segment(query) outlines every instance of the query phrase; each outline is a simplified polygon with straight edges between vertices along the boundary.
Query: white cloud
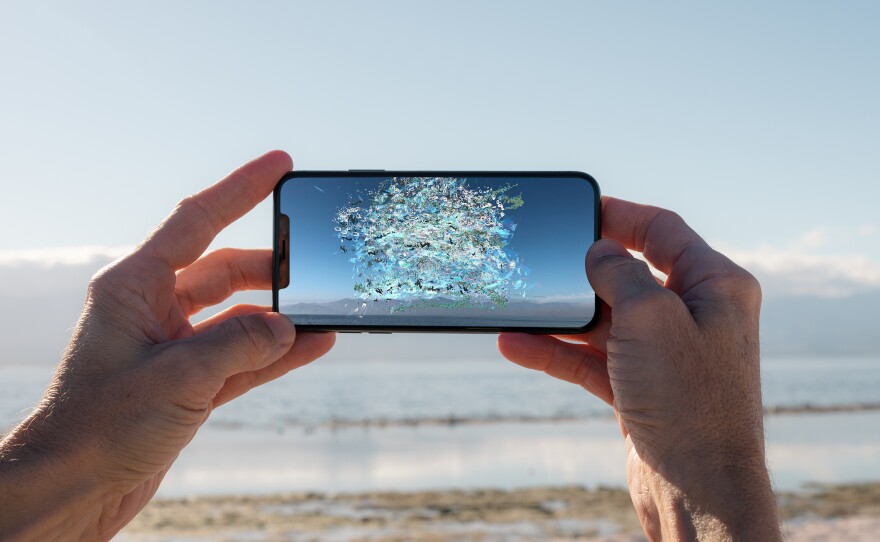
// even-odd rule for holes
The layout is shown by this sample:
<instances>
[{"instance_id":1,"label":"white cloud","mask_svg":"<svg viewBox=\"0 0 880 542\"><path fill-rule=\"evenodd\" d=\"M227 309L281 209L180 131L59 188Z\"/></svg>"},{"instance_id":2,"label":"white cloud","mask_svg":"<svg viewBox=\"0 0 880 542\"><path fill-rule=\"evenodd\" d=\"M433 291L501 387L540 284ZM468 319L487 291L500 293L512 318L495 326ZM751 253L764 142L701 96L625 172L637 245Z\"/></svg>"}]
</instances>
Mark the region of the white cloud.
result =
<instances>
[{"instance_id":1,"label":"white cloud","mask_svg":"<svg viewBox=\"0 0 880 542\"><path fill-rule=\"evenodd\" d=\"M868 291L880 289L880 262L864 253L854 252L830 252L829 247L833 246L834 233L825 228L814 228L782 245L763 244L753 248L744 248L720 243L712 244L732 259L756 275L762 283L766 295L805 295L821 297L845 297ZM91 272L130 251L132 246L91 246L81 246L15 250L0 250L0 268L22 270L49 270L67 267L89 268ZM868 225L853 233L863 236L875 235L876 227ZM662 280L666 277L652 268L653 272ZM547 298L542 301L560 301L563 299ZM53 281L62 280L61 276L53 275Z\"/></svg>"},{"instance_id":2,"label":"white cloud","mask_svg":"<svg viewBox=\"0 0 880 542\"><path fill-rule=\"evenodd\" d=\"M873 236L880 232L880 228L875 224L865 224L857 229L858 235L865 237Z\"/></svg>"},{"instance_id":3,"label":"white cloud","mask_svg":"<svg viewBox=\"0 0 880 542\"><path fill-rule=\"evenodd\" d=\"M871 247L867 251L856 238L875 235L880 231L876 226L866 225L851 231L844 231L840 228L819 227L811 229L785 243L774 245L764 243L752 248L743 248L724 243L711 243L712 246L755 275L761 283L765 296L804 296L830 298L843 298L866 292L880 290L880 261ZM648 264L652 272L661 282L667 276ZM633 256L648 263L641 253L630 251Z\"/></svg>"},{"instance_id":4,"label":"white cloud","mask_svg":"<svg viewBox=\"0 0 880 542\"><path fill-rule=\"evenodd\" d=\"M97 261L113 260L129 252L134 247L128 246L104 246L92 245L88 246L56 247L52 248L12 250L0 250L0 267L37 267L46 269L61 266L81 266L91 264Z\"/></svg>"},{"instance_id":5,"label":"white cloud","mask_svg":"<svg viewBox=\"0 0 880 542\"><path fill-rule=\"evenodd\" d=\"M809 250L810 249L818 249L829 245L832 239L832 237L828 229L823 227L819 227L807 231L794 240L793 247Z\"/></svg>"},{"instance_id":6,"label":"white cloud","mask_svg":"<svg viewBox=\"0 0 880 542\"><path fill-rule=\"evenodd\" d=\"M715 246L733 260L756 275L762 283L765 293L771 295L807 295L819 297L845 297L868 291L880 289L880 262L862 253L821 252L816 249L826 243L827 233L819 233L816 229L798 238L786 246L761 245L753 249L736 248L719 244Z\"/></svg>"}]
</instances>

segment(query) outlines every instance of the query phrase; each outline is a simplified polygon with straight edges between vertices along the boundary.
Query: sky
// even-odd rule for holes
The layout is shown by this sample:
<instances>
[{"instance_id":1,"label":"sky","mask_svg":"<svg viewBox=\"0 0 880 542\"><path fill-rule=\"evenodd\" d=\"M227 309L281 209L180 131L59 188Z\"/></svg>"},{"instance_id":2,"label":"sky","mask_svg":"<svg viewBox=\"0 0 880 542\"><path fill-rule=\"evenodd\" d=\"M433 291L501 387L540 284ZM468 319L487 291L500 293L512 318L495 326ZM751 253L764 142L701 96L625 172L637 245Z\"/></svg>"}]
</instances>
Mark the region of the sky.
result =
<instances>
[{"instance_id":1,"label":"sky","mask_svg":"<svg viewBox=\"0 0 880 542\"><path fill-rule=\"evenodd\" d=\"M675 209L713 245L760 277L766 297L849 298L880 290L880 167L880 127L879 4L875 2L780 1L635 3L575 1L541 2L170 2L6 2L0 23L0 277L47 277L33 289L1 280L0 294L24 307L45 293L82 282L96 269L140 241L183 197L217 180L241 163L274 147L289 151L299 169L448 169L581 170L594 175L605 194ZM271 207L267 202L222 234L213 246L262 247L271 243ZM0 341L24 340L7 334Z\"/></svg>"},{"instance_id":2,"label":"sky","mask_svg":"<svg viewBox=\"0 0 880 542\"><path fill-rule=\"evenodd\" d=\"M470 191L508 188L506 196L520 196L525 204L515 209L505 209L503 218L512 234L504 249L505 253L518 258L528 271L528 276L515 275L511 287L517 278L532 286L525 291L527 299L552 299L577 298L592 304L593 293L584 273L584 255L594 236L594 193L591 185L583 178L482 178L474 176L459 182ZM369 203L386 177L336 178L295 178L285 182L281 192L281 212L290 217L290 237L291 268L290 287L280 292L281 304L301 302L331 302L358 296L353 285L364 280L353 276L354 263L349 262L355 256L350 243L340 242L336 219L340 211L361 200L364 216L374 213ZM408 207L412 217L433 209L411 199ZM455 208L448 216L455 222L468 215L463 209ZM378 278L385 274L374 266L372 275L366 269L361 272ZM438 240L427 238L429 242L443 241L458 232L447 232ZM504 295L516 299L524 290L511 290ZM388 268L393 276L397 267L393 265ZM473 212L474 217L482 211L478 206ZM399 229L392 226L386 233Z\"/></svg>"}]
</instances>

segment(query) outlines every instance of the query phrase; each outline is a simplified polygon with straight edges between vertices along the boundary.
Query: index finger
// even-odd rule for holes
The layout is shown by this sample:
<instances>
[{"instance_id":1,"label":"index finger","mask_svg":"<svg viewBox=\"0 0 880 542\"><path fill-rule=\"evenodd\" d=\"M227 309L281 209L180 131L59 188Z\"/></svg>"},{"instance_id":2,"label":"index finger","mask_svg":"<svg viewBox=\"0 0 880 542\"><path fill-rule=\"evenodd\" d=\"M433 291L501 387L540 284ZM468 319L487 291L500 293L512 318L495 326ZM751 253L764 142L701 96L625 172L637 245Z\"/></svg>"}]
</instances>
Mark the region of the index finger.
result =
<instances>
[{"instance_id":1,"label":"index finger","mask_svg":"<svg viewBox=\"0 0 880 542\"><path fill-rule=\"evenodd\" d=\"M272 151L243 165L215 184L182 200L172 212L138 249L165 261L174 270L182 269L200 257L220 231L249 211L269 195L280 178L292 168L292 161L289 155L282 151Z\"/></svg>"},{"instance_id":2,"label":"index finger","mask_svg":"<svg viewBox=\"0 0 880 542\"><path fill-rule=\"evenodd\" d=\"M602 236L621 242L625 247L642 253L653 266L665 274L670 275L675 265L687 249L711 249L707 243L693 230L685 222L678 214L662 208L639 204L606 196L602 196Z\"/></svg>"}]
</instances>

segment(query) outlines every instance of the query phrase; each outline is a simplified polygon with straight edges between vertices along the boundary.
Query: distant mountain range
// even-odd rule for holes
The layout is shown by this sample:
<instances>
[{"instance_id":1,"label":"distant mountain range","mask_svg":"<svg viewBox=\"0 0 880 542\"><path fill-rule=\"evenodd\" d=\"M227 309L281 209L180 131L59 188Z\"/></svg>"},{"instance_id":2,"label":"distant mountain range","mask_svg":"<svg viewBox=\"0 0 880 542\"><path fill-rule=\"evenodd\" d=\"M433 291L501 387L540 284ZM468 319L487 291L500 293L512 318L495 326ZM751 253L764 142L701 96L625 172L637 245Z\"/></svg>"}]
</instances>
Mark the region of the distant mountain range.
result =
<instances>
[{"instance_id":1,"label":"distant mountain range","mask_svg":"<svg viewBox=\"0 0 880 542\"><path fill-rule=\"evenodd\" d=\"M0 364L55 364L59 359L82 307L89 277L107 261L78 266L69 265L48 268L26 265L0 267ZM880 357L880 290L844 298L827 299L812 297L776 297L765 291L761 339L765 356L790 355L823 356L836 355L870 355ZM411 359L415 357L448 357L471 358L495 355L493 336L458 336L417 334L386 336L341 336L332 356L355 356L365 359ZM218 308L196 316L199 320L235 302L270 304L269 292L248 292L239 294ZM521 307L534 315L539 311L559 312L569 307L553 302ZM512 301L510 310L520 310Z\"/></svg>"},{"instance_id":2,"label":"distant mountain range","mask_svg":"<svg viewBox=\"0 0 880 542\"><path fill-rule=\"evenodd\" d=\"M796 355L850 355L867 354L880 356L880 292L873 292L842 298L790 297L765 299L762 310L761 323L763 353L779 355L787 354Z\"/></svg>"},{"instance_id":3,"label":"distant mountain range","mask_svg":"<svg viewBox=\"0 0 880 542\"><path fill-rule=\"evenodd\" d=\"M592 312L592 301L585 301L580 303L553 301L544 302L527 298L513 298L502 311L489 303L484 304L483 309L475 308L465 312L486 313L502 313L508 317L518 317L539 319L543 317L568 318L578 319L583 318L584 314ZM410 303L394 300L371 302L366 302L366 314L389 314L394 307L404 310L401 314L416 316L455 316L463 313L463 309L443 306L456 303L455 299L439 297L432 300L432 306L419 306L409 307ZM347 298L325 303L297 303L281 305L281 312L293 314L322 315L343 315L352 313L356 308L360 309L364 302L357 298Z\"/></svg>"}]
</instances>

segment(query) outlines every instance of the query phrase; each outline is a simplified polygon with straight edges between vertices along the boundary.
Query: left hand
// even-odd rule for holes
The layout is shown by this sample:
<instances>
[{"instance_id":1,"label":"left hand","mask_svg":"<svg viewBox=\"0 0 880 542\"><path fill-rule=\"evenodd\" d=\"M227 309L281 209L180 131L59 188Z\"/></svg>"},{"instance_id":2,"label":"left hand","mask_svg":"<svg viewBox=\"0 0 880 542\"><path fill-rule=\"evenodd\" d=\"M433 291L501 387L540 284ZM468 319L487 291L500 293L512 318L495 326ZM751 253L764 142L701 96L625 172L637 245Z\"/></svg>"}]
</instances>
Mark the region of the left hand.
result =
<instances>
[{"instance_id":1,"label":"left hand","mask_svg":"<svg viewBox=\"0 0 880 542\"><path fill-rule=\"evenodd\" d=\"M172 463L208 417L212 409L325 354L335 344L333 333L297 333L288 318L263 307L239 304L194 326L189 319L195 312L223 301L236 291L271 288L271 250L220 250L201 256L218 233L269 195L278 179L293 167L289 155L275 150L243 166L218 183L184 200L135 251L98 272L89 285L86 305L52 383L37 410L0 443L0 483L10 490L0 497L0 536L49 537L47 529L56 522L66 538L109 539L135 516L152 497Z\"/></svg>"}]
</instances>

